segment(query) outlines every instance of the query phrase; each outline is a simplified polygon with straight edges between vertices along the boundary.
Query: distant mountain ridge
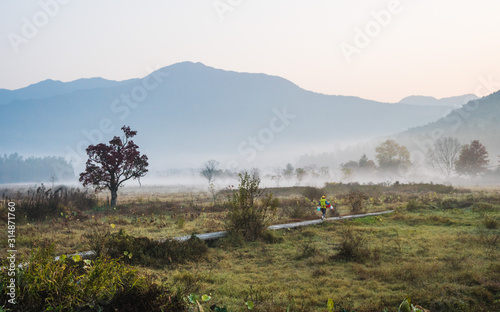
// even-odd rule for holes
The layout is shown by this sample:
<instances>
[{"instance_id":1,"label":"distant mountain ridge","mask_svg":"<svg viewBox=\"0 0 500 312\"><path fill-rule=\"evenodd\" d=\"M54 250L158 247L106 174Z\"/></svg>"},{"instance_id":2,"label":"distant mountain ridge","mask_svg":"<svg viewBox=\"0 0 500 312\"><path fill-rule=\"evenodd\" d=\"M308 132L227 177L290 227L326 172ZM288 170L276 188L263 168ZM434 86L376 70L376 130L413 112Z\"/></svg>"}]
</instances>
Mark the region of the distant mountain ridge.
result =
<instances>
[{"instance_id":1,"label":"distant mountain ridge","mask_svg":"<svg viewBox=\"0 0 500 312\"><path fill-rule=\"evenodd\" d=\"M399 103L406 104L416 105L433 106L445 106L457 108L462 106L462 105L466 104L470 101L478 99L478 97L472 94L465 94L465 95L449 97L445 98L437 99L435 97L427 96L410 96L406 97L399 101Z\"/></svg>"},{"instance_id":2,"label":"distant mountain ridge","mask_svg":"<svg viewBox=\"0 0 500 312\"><path fill-rule=\"evenodd\" d=\"M87 144L107 141L114 135L120 135L119 128L125 124L138 131L136 140L142 151L150 157L151 163L189 166L211 158L251 162L257 159L267 162L267 153L274 153L289 160L288 151L292 149L307 151L317 147L324 149L337 143L365 139L395 133L437 120L449 111L449 107L383 103L354 97L326 95L304 90L284 78L264 74L242 73L217 69L199 63L183 62L162 68L143 78L116 82L96 78L66 83L47 81L9 92L0 92L0 115L9 116L1 125L0 147L5 153L14 152L30 155L61 155L72 159L77 166L81 166Z\"/></svg>"},{"instance_id":3,"label":"distant mountain ridge","mask_svg":"<svg viewBox=\"0 0 500 312\"><path fill-rule=\"evenodd\" d=\"M128 84L138 80L137 79L133 79L122 81L107 80L102 78L84 78L69 82L63 82L49 79L30 85L26 87L14 90L0 89L0 105L4 105L17 100L41 99L63 94L67 94L75 91L105 88Z\"/></svg>"},{"instance_id":4,"label":"distant mountain ridge","mask_svg":"<svg viewBox=\"0 0 500 312\"><path fill-rule=\"evenodd\" d=\"M465 105L460 108L454 110L445 116L429 124L411 128L395 136L403 142L409 145L412 149L424 152L431 146L436 139L448 136L458 138L462 144L467 144L474 140L480 140L486 147L490 155L490 164L495 167L498 163L497 155L500 155L500 141L498 136L500 132L500 90L489 95L479 99L470 101Z\"/></svg>"}]
</instances>

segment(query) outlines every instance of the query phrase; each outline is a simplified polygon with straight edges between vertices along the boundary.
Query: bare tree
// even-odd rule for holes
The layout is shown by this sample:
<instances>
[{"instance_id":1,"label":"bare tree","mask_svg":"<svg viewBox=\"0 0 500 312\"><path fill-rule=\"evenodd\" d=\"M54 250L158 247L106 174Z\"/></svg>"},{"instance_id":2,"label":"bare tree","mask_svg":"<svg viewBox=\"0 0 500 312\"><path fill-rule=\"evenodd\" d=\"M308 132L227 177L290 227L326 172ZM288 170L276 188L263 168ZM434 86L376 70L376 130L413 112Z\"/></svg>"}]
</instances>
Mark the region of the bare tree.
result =
<instances>
[{"instance_id":1,"label":"bare tree","mask_svg":"<svg viewBox=\"0 0 500 312\"><path fill-rule=\"evenodd\" d=\"M276 187L279 187L280 186L280 182L282 179L281 170L276 168L275 173L271 178L272 181L273 179L276 183Z\"/></svg>"},{"instance_id":2,"label":"bare tree","mask_svg":"<svg viewBox=\"0 0 500 312\"><path fill-rule=\"evenodd\" d=\"M212 159L203 164L203 166L200 171L200 174L208 180L208 183L210 186L221 173L221 170L218 169L219 164L220 163L215 160Z\"/></svg>"},{"instance_id":3,"label":"bare tree","mask_svg":"<svg viewBox=\"0 0 500 312\"><path fill-rule=\"evenodd\" d=\"M428 150L427 156L427 160L430 165L435 169L439 170L447 177L449 177L453 171L456 162L460 153L461 149L461 145L459 141L455 138L449 137L444 137L446 138L441 138L435 141L433 148Z\"/></svg>"}]
</instances>

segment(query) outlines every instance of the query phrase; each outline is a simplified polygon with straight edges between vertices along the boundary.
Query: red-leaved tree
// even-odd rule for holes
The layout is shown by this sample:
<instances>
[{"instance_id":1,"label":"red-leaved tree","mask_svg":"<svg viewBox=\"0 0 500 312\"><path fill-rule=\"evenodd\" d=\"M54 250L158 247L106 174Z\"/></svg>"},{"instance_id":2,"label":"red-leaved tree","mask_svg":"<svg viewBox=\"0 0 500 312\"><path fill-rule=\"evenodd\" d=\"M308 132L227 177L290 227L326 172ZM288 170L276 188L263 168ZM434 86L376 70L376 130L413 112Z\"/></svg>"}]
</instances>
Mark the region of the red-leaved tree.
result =
<instances>
[{"instance_id":1,"label":"red-leaved tree","mask_svg":"<svg viewBox=\"0 0 500 312\"><path fill-rule=\"evenodd\" d=\"M461 175L468 175L472 178L487 171L487 167L489 163L488 153L484 145L477 140L473 140L469 145L463 145L458 159L455 163L455 170Z\"/></svg>"},{"instance_id":2,"label":"red-leaved tree","mask_svg":"<svg viewBox=\"0 0 500 312\"><path fill-rule=\"evenodd\" d=\"M79 181L85 186L90 185L94 187L96 191L100 191L104 189L109 189L111 193L111 206L116 206L118 189L125 181L143 177L147 174L148 159L146 155L141 156L137 145L130 139L137 134L137 131L131 131L129 126L123 126L122 129L125 135L123 139L116 135L109 143L109 145L102 143L95 145L90 145L86 150L89 157L86 163L86 168L84 172L80 173Z\"/></svg>"}]
</instances>

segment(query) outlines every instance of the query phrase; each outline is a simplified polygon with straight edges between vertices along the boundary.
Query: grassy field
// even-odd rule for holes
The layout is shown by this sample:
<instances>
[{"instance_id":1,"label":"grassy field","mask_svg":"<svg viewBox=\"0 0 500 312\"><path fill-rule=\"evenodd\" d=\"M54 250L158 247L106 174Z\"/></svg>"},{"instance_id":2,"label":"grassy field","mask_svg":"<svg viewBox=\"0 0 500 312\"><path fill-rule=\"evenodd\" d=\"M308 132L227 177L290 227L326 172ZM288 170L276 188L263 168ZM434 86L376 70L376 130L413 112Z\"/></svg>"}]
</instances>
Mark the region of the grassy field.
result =
<instances>
[{"instance_id":1,"label":"grassy field","mask_svg":"<svg viewBox=\"0 0 500 312\"><path fill-rule=\"evenodd\" d=\"M185 294L209 295L211 299L203 305L208 312L210 305L225 306L230 311L249 311L244 302L252 302L256 311L327 311L327 300L332 299L335 304L333 311L395 311L404 298L409 297L414 302L432 311L500 311L500 193L494 188L472 191L437 185L383 185L331 184L322 189L304 187L269 189L281 200L273 224L317 218L316 201L323 192L335 205L337 214L344 215L352 212L354 205L348 194L358 191L358 213L389 210L396 211L385 215L333 222L308 227L275 231L271 241L240 242L230 238L209 242L207 251L186 261L159 261L146 265L129 261L142 274L152 274L156 282L170 289L176 289ZM227 194L220 193L218 202L212 203L210 194L192 190L167 192L160 188L123 191L117 208L106 208L105 197L95 198L86 210L70 203L58 206L51 217L35 219L18 214L17 241L19 253L27 255L35 247L54 243L54 254L65 254L89 249L89 242L84 236L94 231L120 232L131 236L156 239L224 230L226 211L224 203ZM4 190L4 208L7 200L23 201ZM1 236L2 257L6 256L6 236Z\"/></svg>"}]
</instances>

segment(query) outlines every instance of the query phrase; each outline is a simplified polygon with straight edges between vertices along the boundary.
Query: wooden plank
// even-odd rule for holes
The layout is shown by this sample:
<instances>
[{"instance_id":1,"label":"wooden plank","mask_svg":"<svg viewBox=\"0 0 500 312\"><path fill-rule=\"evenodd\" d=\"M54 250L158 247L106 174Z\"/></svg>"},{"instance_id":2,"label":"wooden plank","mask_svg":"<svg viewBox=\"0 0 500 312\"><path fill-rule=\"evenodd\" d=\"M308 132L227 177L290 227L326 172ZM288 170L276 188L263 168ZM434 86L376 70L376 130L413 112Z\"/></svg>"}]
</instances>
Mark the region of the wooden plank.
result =
<instances>
[{"instance_id":1,"label":"wooden plank","mask_svg":"<svg viewBox=\"0 0 500 312\"><path fill-rule=\"evenodd\" d=\"M388 211L378 212L373 213L369 213L357 215L351 215L336 217L327 218L324 220L319 219L315 220L310 220L306 221L283 224L272 225L267 228L273 230L285 229L306 226L317 224L319 224L325 221L334 221L338 220L358 218L362 217L379 215L393 212L393 210ZM218 232L203 234L194 234L202 240L208 240L221 238L227 235L226 231L222 231ZM175 237L171 238L179 241L185 241L189 239L191 235L188 236Z\"/></svg>"},{"instance_id":2,"label":"wooden plank","mask_svg":"<svg viewBox=\"0 0 500 312\"><path fill-rule=\"evenodd\" d=\"M299 222L284 224L273 225L268 227L268 228L272 230L285 229L310 225L317 224L321 223L325 221L331 221L347 219L359 218L361 217L372 216L390 213L394 211L392 210L388 211L371 213L356 215L349 215L345 216L337 217L326 218L324 221L320 219L316 220L311 220Z\"/></svg>"},{"instance_id":3,"label":"wooden plank","mask_svg":"<svg viewBox=\"0 0 500 312\"><path fill-rule=\"evenodd\" d=\"M195 236L196 236L202 240L209 240L221 238L226 236L228 232L224 231L220 231L218 232L209 233L203 234L195 234ZM192 235L188 235L186 236L176 237L172 238L172 239L180 241L185 241L192 237L190 236Z\"/></svg>"},{"instance_id":4,"label":"wooden plank","mask_svg":"<svg viewBox=\"0 0 500 312\"><path fill-rule=\"evenodd\" d=\"M350 215L338 217L333 217L322 220L321 219L304 221L285 224L281 224L273 225L268 227L269 229L274 230L285 229L319 224L325 221L333 221L347 219L351 219L378 215L385 214L393 212L393 210L380 212L370 213L355 215ZM194 234L202 240L211 240L225 237L227 235L227 231L221 231L217 232L201 234ZM66 257L71 257L75 255L79 255L83 258L87 258L95 254L93 251L86 251L68 255ZM175 237L170 239L180 241L187 241L192 235L187 235L185 236ZM54 258L57 261L60 257L58 256ZM162 239L161 242L165 241L167 239Z\"/></svg>"}]
</instances>

